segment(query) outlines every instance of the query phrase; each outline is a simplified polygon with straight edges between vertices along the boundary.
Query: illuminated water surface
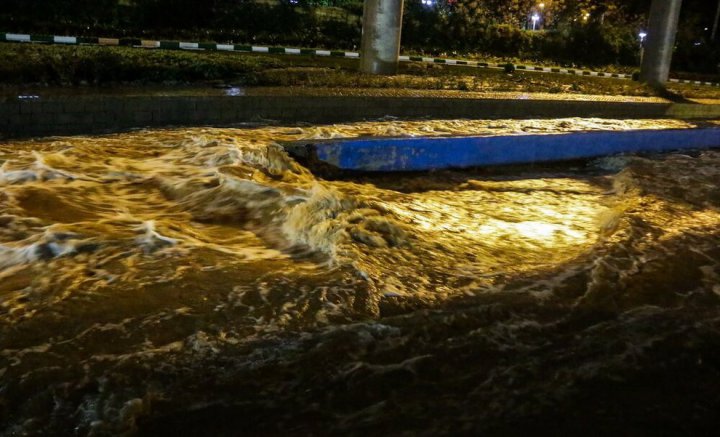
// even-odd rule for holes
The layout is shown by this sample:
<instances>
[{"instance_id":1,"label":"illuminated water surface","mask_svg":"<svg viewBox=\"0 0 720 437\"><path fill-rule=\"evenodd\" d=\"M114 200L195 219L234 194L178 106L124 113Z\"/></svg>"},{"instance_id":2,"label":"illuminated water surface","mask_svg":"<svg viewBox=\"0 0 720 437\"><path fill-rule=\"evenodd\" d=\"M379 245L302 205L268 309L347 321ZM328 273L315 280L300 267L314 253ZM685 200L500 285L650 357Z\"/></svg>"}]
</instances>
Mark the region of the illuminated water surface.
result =
<instances>
[{"instance_id":1,"label":"illuminated water surface","mask_svg":"<svg viewBox=\"0 0 720 437\"><path fill-rule=\"evenodd\" d=\"M568 119L549 121L390 121L331 126L157 130L106 136L4 143L0 147L0 419L10 434L103 434L186 431L231 435L240 428L249 432L419 432L530 430L558 415L570 416L557 430L593 423L602 431L614 432L654 418L659 429L698 430L711 423L710 406L719 404L717 390L720 277L720 153L709 151L683 155L611 158L571 164L399 175L358 175L330 180L317 176L285 154L277 142L372 135L431 135L542 132L688 126L678 121L621 121ZM683 394L665 397L682 379Z\"/></svg>"}]
</instances>

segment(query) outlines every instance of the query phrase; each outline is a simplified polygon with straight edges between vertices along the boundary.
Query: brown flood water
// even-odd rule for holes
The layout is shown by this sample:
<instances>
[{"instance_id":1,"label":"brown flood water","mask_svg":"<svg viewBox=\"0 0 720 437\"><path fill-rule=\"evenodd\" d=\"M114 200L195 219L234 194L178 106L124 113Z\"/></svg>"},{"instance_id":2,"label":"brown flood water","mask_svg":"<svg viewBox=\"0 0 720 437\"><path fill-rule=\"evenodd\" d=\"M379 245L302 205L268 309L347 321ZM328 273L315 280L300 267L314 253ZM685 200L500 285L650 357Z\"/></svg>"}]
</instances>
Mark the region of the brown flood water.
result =
<instances>
[{"instance_id":1,"label":"brown flood water","mask_svg":"<svg viewBox=\"0 0 720 437\"><path fill-rule=\"evenodd\" d=\"M580 163L411 174L356 175L330 181L315 175L286 154L278 142L373 135L432 135L559 132L576 130L689 127L685 121L562 120L384 121L328 126L155 130L103 136L0 143L0 435L113 435L372 434L443 435L574 434L592 429L599 434L711 434L720 404L720 151L604 158Z\"/></svg>"}]
</instances>

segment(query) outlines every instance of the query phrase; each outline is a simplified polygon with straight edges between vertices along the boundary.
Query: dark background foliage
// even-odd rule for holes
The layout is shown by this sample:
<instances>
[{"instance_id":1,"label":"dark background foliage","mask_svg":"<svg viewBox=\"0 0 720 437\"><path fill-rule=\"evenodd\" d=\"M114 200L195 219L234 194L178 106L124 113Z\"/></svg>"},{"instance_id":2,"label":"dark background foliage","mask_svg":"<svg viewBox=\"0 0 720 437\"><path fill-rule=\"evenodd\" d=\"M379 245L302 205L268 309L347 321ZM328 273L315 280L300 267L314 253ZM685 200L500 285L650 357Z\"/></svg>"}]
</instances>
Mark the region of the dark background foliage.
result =
<instances>
[{"instance_id":1,"label":"dark background foliage","mask_svg":"<svg viewBox=\"0 0 720 437\"><path fill-rule=\"evenodd\" d=\"M24 0L3 0L0 16L0 31L51 34L205 40L227 42L357 49L360 41L362 0ZM638 32L644 28L651 0L545 0L542 11L535 0L436 0L433 6L424 5L420 0L406 0L403 34L403 50L438 55L488 54L501 57L551 61L568 65L597 66L613 64L631 66L639 64ZM678 70L717 74L720 60L719 44L709 39L717 3L713 0L684 0L674 68ZM539 12L542 17L537 31L528 30L532 12Z\"/></svg>"}]
</instances>

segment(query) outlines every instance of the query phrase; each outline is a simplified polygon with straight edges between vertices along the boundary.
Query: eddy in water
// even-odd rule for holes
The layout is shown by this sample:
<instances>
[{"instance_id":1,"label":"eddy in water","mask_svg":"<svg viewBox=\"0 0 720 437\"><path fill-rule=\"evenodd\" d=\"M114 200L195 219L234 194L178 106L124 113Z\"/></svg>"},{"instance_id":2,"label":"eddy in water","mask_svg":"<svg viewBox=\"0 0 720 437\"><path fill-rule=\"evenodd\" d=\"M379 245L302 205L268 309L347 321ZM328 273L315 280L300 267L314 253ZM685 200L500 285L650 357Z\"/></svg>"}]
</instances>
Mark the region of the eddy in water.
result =
<instances>
[{"instance_id":1,"label":"eddy in water","mask_svg":"<svg viewBox=\"0 0 720 437\"><path fill-rule=\"evenodd\" d=\"M353 175L333 180L319 178L288 156L278 142L373 135L428 135L512 133L689 126L681 121L552 120L379 122L319 127L158 130L100 136L0 143L0 435L238 435L247 434L438 435L577 434L590 429L599 435L715 434L720 398L720 152L601 159L582 163L417 174Z\"/></svg>"}]
</instances>

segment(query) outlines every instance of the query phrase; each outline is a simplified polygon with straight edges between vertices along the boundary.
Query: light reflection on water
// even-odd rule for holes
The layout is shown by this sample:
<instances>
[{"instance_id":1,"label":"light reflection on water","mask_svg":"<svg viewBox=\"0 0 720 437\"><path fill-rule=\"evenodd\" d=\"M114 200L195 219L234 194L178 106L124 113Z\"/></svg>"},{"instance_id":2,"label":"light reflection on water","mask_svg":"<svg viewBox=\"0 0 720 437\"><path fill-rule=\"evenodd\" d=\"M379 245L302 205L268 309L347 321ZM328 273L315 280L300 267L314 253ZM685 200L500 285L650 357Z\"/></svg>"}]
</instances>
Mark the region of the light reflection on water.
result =
<instances>
[{"instance_id":1,"label":"light reflection on water","mask_svg":"<svg viewBox=\"0 0 720 437\"><path fill-rule=\"evenodd\" d=\"M244 88L236 87L230 87L225 90L225 95L233 97L244 96L246 93Z\"/></svg>"}]
</instances>

